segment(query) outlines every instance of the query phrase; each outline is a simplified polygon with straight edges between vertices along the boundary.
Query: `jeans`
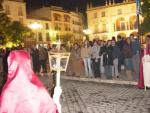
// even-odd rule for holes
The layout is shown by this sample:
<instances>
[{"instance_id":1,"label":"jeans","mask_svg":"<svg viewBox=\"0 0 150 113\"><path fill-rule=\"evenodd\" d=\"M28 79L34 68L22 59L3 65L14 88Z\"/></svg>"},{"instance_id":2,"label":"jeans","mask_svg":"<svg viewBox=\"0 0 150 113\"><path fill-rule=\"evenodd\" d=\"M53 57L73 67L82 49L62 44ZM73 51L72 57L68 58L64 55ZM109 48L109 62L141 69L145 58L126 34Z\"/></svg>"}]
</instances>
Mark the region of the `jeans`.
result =
<instances>
[{"instance_id":1,"label":"jeans","mask_svg":"<svg viewBox=\"0 0 150 113\"><path fill-rule=\"evenodd\" d=\"M113 69L112 70L113 74L111 75L119 76L118 69L118 58L117 58L113 60L113 68L112 66Z\"/></svg>"},{"instance_id":2,"label":"jeans","mask_svg":"<svg viewBox=\"0 0 150 113\"><path fill-rule=\"evenodd\" d=\"M40 60L40 64L42 68L42 71L45 73L47 73L46 62L46 60Z\"/></svg>"},{"instance_id":3,"label":"jeans","mask_svg":"<svg viewBox=\"0 0 150 113\"><path fill-rule=\"evenodd\" d=\"M133 69L135 73L136 77L135 75L135 78L138 78L139 72L139 65L140 61L139 56L138 54L134 55L133 54L132 61Z\"/></svg>"},{"instance_id":4,"label":"jeans","mask_svg":"<svg viewBox=\"0 0 150 113\"><path fill-rule=\"evenodd\" d=\"M96 59L92 59L93 68L93 72L95 77L100 77L100 58Z\"/></svg>"},{"instance_id":5,"label":"jeans","mask_svg":"<svg viewBox=\"0 0 150 113\"><path fill-rule=\"evenodd\" d=\"M132 70L132 59L130 58L125 58L125 64L126 70Z\"/></svg>"},{"instance_id":6,"label":"jeans","mask_svg":"<svg viewBox=\"0 0 150 113\"><path fill-rule=\"evenodd\" d=\"M106 78L108 79L112 79L112 66L111 65L107 65L105 66L104 66Z\"/></svg>"},{"instance_id":7,"label":"jeans","mask_svg":"<svg viewBox=\"0 0 150 113\"><path fill-rule=\"evenodd\" d=\"M83 59L84 63L84 66L87 78L89 76L90 77L94 76L92 74L91 62L91 58L85 58Z\"/></svg>"}]
</instances>

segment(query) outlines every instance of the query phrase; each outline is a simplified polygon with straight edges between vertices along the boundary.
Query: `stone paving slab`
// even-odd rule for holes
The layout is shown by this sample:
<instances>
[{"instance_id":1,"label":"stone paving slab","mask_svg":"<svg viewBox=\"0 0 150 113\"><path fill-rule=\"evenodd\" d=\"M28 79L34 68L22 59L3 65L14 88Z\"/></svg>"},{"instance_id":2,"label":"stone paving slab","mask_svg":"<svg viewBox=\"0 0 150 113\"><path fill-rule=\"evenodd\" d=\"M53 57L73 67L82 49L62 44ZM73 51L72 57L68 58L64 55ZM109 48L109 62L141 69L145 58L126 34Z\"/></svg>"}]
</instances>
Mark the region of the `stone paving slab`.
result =
<instances>
[{"instance_id":1,"label":"stone paving slab","mask_svg":"<svg viewBox=\"0 0 150 113\"><path fill-rule=\"evenodd\" d=\"M66 80L62 80L62 88L63 90L61 104L62 102L62 109L63 113L150 113L150 90L148 90L145 92L144 90L140 90L135 87L122 86L116 85L99 84L88 82L82 82Z\"/></svg>"},{"instance_id":2,"label":"stone paving slab","mask_svg":"<svg viewBox=\"0 0 150 113\"><path fill-rule=\"evenodd\" d=\"M150 90L145 91L143 90L138 89L133 85L127 86L129 85L104 84L100 82L81 81L79 80L61 79L61 84L63 92L62 93L61 99L62 109L62 113L150 113ZM48 77L43 77L42 80L48 89L50 86L49 79L46 78Z\"/></svg>"},{"instance_id":3,"label":"stone paving slab","mask_svg":"<svg viewBox=\"0 0 150 113\"><path fill-rule=\"evenodd\" d=\"M136 81L132 81L118 80L111 80L96 78L88 78L80 77L66 76L65 75L61 76L62 79L69 80L74 80L88 82L102 83L109 83L114 84L127 85L137 85L137 82Z\"/></svg>"}]
</instances>

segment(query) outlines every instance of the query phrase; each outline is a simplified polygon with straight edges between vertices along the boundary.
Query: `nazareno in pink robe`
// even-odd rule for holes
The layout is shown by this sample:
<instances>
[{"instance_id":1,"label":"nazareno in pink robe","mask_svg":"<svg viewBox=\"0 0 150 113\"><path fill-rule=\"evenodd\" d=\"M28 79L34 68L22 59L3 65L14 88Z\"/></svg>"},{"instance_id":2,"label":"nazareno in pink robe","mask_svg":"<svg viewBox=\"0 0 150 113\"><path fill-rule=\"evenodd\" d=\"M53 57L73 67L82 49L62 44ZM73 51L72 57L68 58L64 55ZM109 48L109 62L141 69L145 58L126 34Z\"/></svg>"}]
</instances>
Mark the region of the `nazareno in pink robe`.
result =
<instances>
[{"instance_id":1,"label":"nazareno in pink robe","mask_svg":"<svg viewBox=\"0 0 150 113\"><path fill-rule=\"evenodd\" d=\"M32 69L30 60L30 56L26 51L22 50L15 50L17 51L13 51L9 54L8 61L8 71L7 80L3 88L0 98L0 113L58 113L57 108L52 99L49 95L48 93L41 82L35 74Z\"/></svg>"},{"instance_id":2,"label":"nazareno in pink robe","mask_svg":"<svg viewBox=\"0 0 150 113\"><path fill-rule=\"evenodd\" d=\"M143 66L142 59L144 55L144 49L141 53L140 62L140 68L139 72L140 70L139 76L138 85L137 83L138 88L143 89L144 87L144 83L143 70ZM149 54L150 56L150 44L149 44L146 49L146 54Z\"/></svg>"}]
</instances>

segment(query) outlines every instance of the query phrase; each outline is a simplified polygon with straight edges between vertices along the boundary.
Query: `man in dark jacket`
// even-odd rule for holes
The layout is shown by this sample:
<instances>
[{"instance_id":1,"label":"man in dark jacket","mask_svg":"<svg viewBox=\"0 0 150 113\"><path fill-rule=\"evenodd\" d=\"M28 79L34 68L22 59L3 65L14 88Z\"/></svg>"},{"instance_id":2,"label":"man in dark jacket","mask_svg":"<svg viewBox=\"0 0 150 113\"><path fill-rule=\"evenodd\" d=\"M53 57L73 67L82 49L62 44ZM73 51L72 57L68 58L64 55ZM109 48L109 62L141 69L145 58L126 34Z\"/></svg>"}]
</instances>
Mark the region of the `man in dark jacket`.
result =
<instances>
[{"instance_id":1,"label":"man in dark jacket","mask_svg":"<svg viewBox=\"0 0 150 113\"><path fill-rule=\"evenodd\" d=\"M116 45L119 47L121 54L120 58L117 60L119 60L118 63L118 70L120 73L121 69L121 66L124 65L124 57L122 51L123 48L125 44L125 41L123 37L119 36L117 36L117 41Z\"/></svg>"},{"instance_id":2,"label":"man in dark jacket","mask_svg":"<svg viewBox=\"0 0 150 113\"><path fill-rule=\"evenodd\" d=\"M107 79L112 79L112 68L113 62L112 55L112 51L113 49L111 44L111 40L108 40L107 45L104 52L103 53L103 65L105 70L105 74Z\"/></svg>"},{"instance_id":3,"label":"man in dark jacket","mask_svg":"<svg viewBox=\"0 0 150 113\"><path fill-rule=\"evenodd\" d=\"M139 59L140 61L139 56L140 44L138 40L136 39L135 38L133 34L131 34L130 37L131 41L131 45L132 53L133 53L132 60L133 70L135 74L134 78L137 79L139 74Z\"/></svg>"},{"instance_id":4,"label":"man in dark jacket","mask_svg":"<svg viewBox=\"0 0 150 113\"><path fill-rule=\"evenodd\" d=\"M113 68L112 72L113 74L111 75L115 75L118 79L119 76L118 67L118 61L121 55L119 47L117 46L115 40L112 40L112 45L113 49L112 54L113 64Z\"/></svg>"}]
</instances>

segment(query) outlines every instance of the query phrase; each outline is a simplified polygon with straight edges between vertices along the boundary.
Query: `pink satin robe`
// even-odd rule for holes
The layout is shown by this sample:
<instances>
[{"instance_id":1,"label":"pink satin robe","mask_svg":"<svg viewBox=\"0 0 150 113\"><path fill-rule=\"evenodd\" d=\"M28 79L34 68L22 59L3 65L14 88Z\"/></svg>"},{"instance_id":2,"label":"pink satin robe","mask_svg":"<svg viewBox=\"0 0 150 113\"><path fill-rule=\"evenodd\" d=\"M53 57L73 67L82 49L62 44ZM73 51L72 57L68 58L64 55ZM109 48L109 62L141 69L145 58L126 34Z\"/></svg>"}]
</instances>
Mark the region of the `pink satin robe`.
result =
<instances>
[{"instance_id":1,"label":"pink satin robe","mask_svg":"<svg viewBox=\"0 0 150 113\"><path fill-rule=\"evenodd\" d=\"M140 60L140 71L139 69L140 73L139 75L138 86L137 84L138 88L143 89L144 87L144 83L143 70L143 65L142 60ZM146 54L149 54L150 56L150 44L149 44L146 49ZM141 53L141 55L140 59L141 59L143 58L144 54L144 49Z\"/></svg>"},{"instance_id":2,"label":"pink satin robe","mask_svg":"<svg viewBox=\"0 0 150 113\"><path fill-rule=\"evenodd\" d=\"M28 53L26 51L22 50L17 50L11 52L8 58L8 70L7 81L4 86L0 99L0 113L58 113L57 110L56 106L46 90L41 82L37 77L33 71L31 67L30 57Z\"/></svg>"}]
</instances>

